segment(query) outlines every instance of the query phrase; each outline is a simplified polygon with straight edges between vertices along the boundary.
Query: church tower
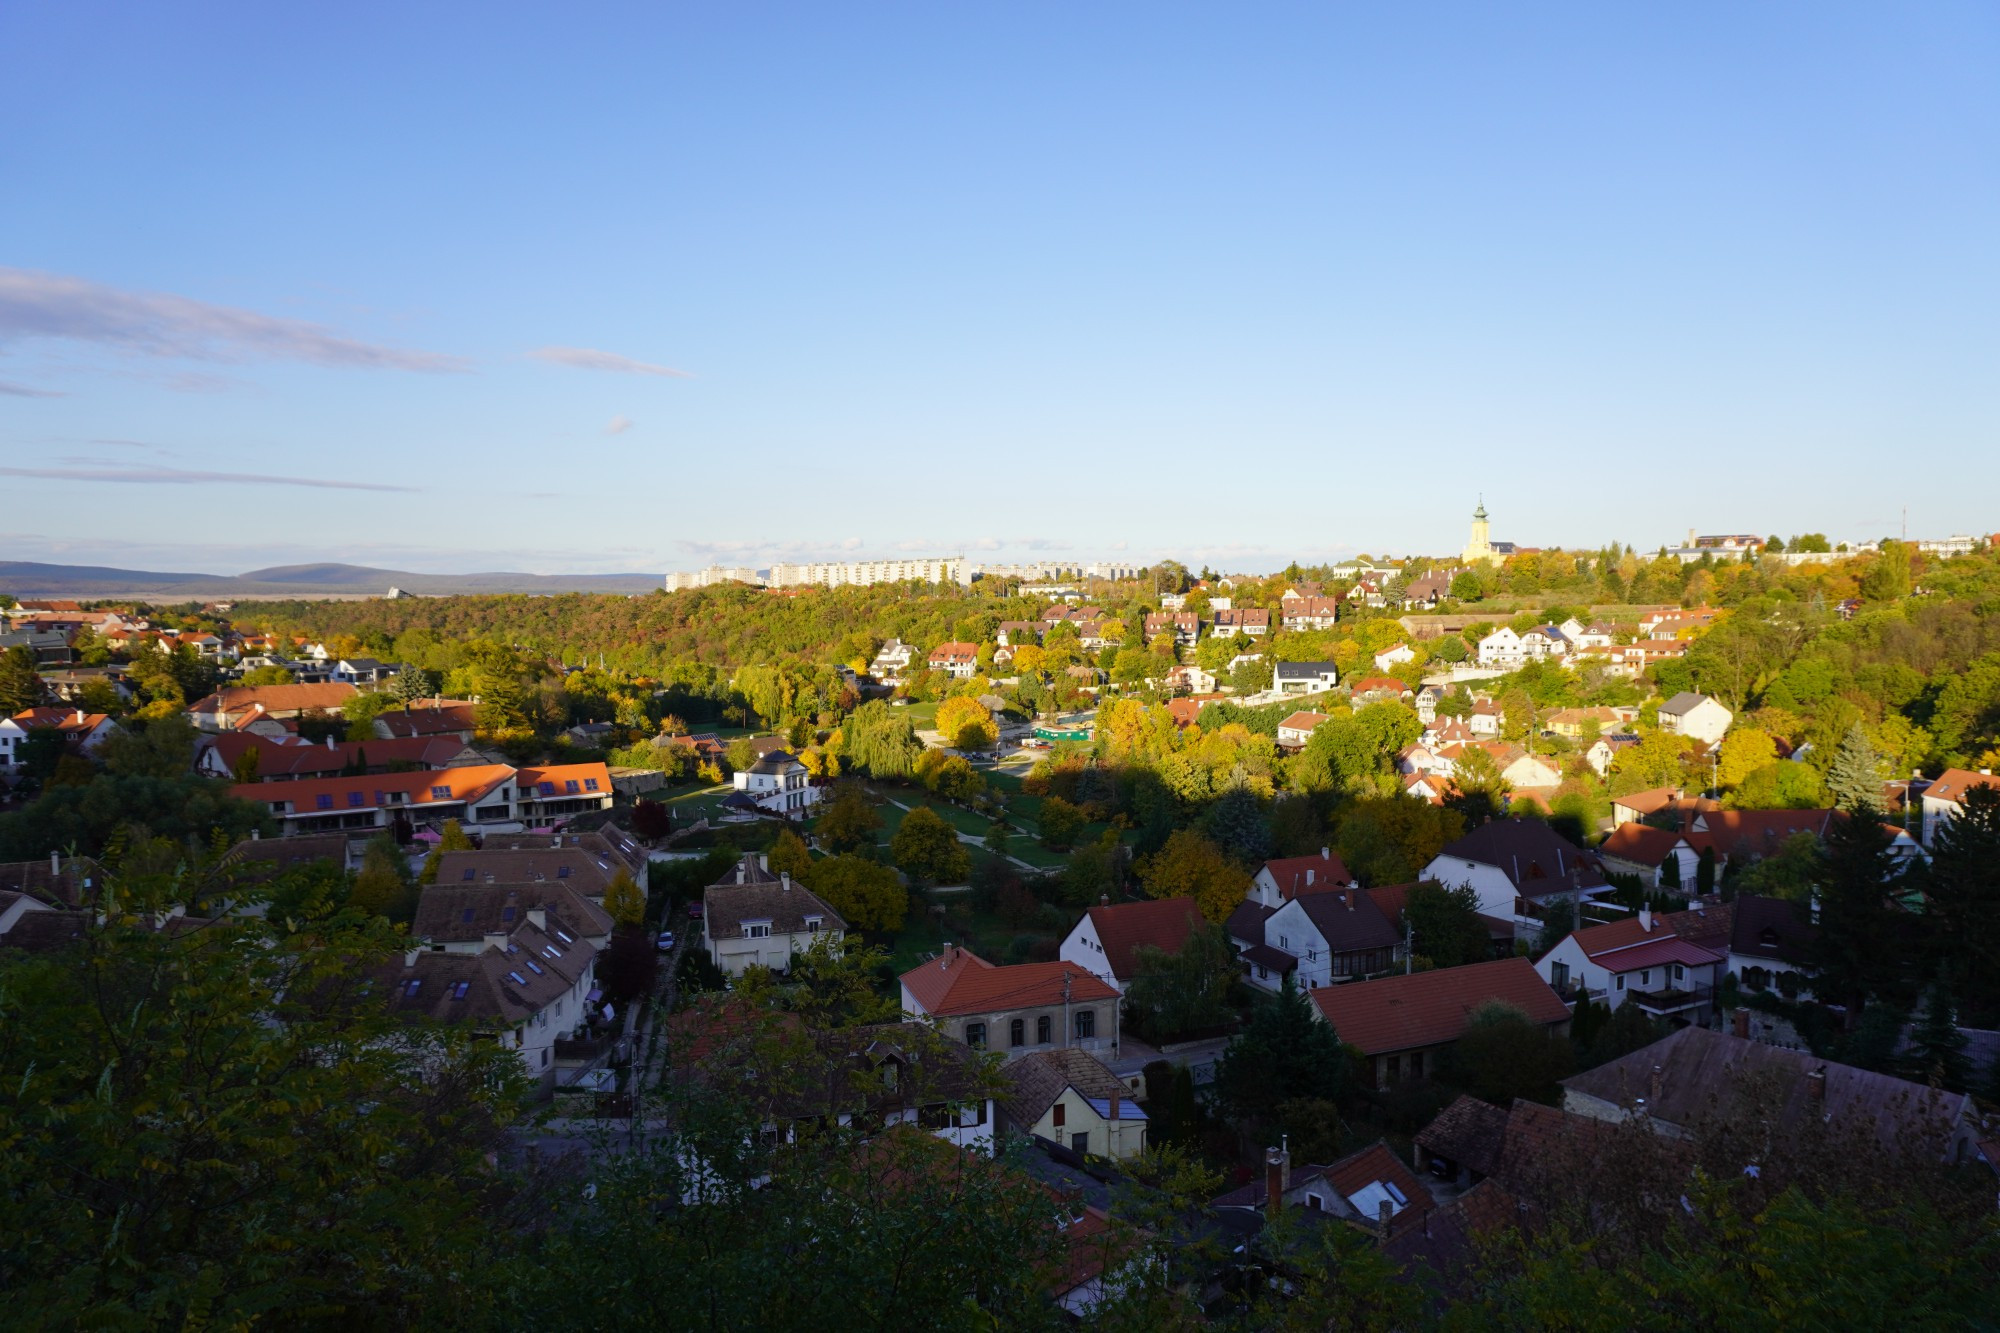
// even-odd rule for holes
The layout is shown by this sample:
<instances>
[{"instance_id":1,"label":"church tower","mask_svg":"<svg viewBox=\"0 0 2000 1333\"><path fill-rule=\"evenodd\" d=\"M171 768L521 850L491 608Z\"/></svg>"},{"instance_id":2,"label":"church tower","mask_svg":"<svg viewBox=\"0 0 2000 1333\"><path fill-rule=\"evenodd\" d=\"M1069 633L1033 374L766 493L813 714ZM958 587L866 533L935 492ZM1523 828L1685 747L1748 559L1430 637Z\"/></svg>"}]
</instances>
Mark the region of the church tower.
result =
<instances>
[{"instance_id":1,"label":"church tower","mask_svg":"<svg viewBox=\"0 0 2000 1333\"><path fill-rule=\"evenodd\" d=\"M1462 554L1463 562L1468 565L1483 563L1497 563L1497 557L1490 543L1488 513L1483 507L1483 498L1473 513L1469 540Z\"/></svg>"}]
</instances>

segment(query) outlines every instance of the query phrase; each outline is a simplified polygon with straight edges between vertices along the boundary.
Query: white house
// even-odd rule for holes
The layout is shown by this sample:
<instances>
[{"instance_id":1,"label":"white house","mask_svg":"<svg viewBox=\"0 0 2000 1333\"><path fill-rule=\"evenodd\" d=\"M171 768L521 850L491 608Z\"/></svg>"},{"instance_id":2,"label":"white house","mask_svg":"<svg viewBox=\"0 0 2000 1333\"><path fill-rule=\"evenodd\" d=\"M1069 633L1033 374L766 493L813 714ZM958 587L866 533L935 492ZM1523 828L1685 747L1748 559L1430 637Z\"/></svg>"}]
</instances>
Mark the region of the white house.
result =
<instances>
[{"instance_id":1,"label":"white house","mask_svg":"<svg viewBox=\"0 0 2000 1333\"><path fill-rule=\"evenodd\" d=\"M812 785L806 767L786 750L776 749L765 754L747 769L739 770L733 775L734 786L764 811L792 819L803 818L820 799L821 791Z\"/></svg>"},{"instance_id":2,"label":"white house","mask_svg":"<svg viewBox=\"0 0 2000 1333\"><path fill-rule=\"evenodd\" d=\"M1522 648L1530 660L1563 660L1574 654L1574 647L1558 627L1551 625L1543 625L1530 630L1521 637Z\"/></svg>"},{"instance_id":3,"label":"white house","mask_svg":"<svg viewBox=\"0 0 2000 1333\"><path fill-rule=\"evenodd\" d=\"M1329 715L1312 711L1299 711L1288 716L1279 723L1276 738L1280 749L1293 750L1304 748L1315 728L1332 719Z\"/></svg>"},{"instance_id":4,"label":"white house","mask_svg":"<svg viewBox=\"0 0 2000 1333\"><path fill-rule=\"evenodd\" d=\"M399 964L383 969L393 1012L413 1018L424 1017L469 1024L475 1031L493 1036L502 1048L516 1050L529 1076L547 1085L555 1082L554 1045L584 1027L594 1003L596 948L582 939L565 940L524 918L502 939L497 938L475 953L432 950L412 945Z\"/></svg>"},{"instance_id":5,"label":"white house","mask_svg":"<svg viewBox=\"0 0 2000 1333\"><path fill-rule=\"evenodd\" d=\"M1338 673L1334 662L1277 662L1274 667L1273 689L1279 693L1310 694L1332 690L1337 683Z\"/></svg>"},{"instance_id":6,"label":"white house","mask_svg":"<svg viewBox=\"0 0 2000 1333\"><path fill-rule=\"evenodd\" d=\"M931 669L943 671L954 679L970 679L977 669L978 645L966 642L953 641L941 644L932 651L927 661Z\"/></svg>"},{"instance_id":7,"label":"white house","mask_svg":"<svg viewBox=\"0 0 2000 1333\"><path fill-rule=\"evenodd\" d=\"M1386 673L1397 665L1413 661L1417 655L1407 644L1399 643L1374 655L1373 661L1378 671Z\"/></svg>"},{"instance_id":8,"label":"white house","mask_svg":"<svg viewBox=\"0 0 2000 1333\"><path fill-rule=\"evenodd\" d=\"M1401 960L1401 935L1368 893L1352 886L1328 892L1312 892L1293 897L1277 908L1264 922L1264 944L1296 958L1293 983L1303 991L1384 973ZM1273 979L1254 983L1276 990L1282 982Z\"/></svg>"},{"instance_id":9,"label":"white house","mask_svg":"<svg viewBox=\"0 0 2000 1333\"><path fill-rule=\"evenodd\" d=\"M1104 904L1088 909L1059 947L1059 961L1082 967L1121 995L1138 970L1141 947L1156 949L1169 956L1177 954L1202 921L1195 900L1187 897L1116 904Z\"/></svg>"},{"instance_id":10,"label":"white house","mask_svg":"<svg viewBox=\"0 0 2000 1333\"><path fill-rule=\"evenodd\" d=\"M1246 892L1246 900L1274 909L1301 895L1354 886L1357 882L1340 857L1327 847L1323 847L1318 854L1268 860L1258 870Z\"/></svg>"},{"instance_id":11,"label":"white house","mask_svg":"<svg viewBox=\"0 0 2000 1333\"><path fill-rule=\"evenodd\" d=\"M870 673L878 679L890 683L899 682L907 672L914 654L912 646L893 638L882 645L871 663Z\"/></svg>"},{"instance_id":12,"label":"white house","mask_svg":"<svg viewBox=\"0 0 2000 1333\"><path fill-rule=\"evenodd\" d=\"M30 735L38 731L53 731L62 737L66 748L87 755L94 755L105 740L119 730L117 723L107 714L91 714L79 709L38 707L25 710L0 721L0 772L14 773L19 769L21 749Z\"/></svg>"},{"instance_id":13,"label":"white house","mask_svg":"<svg viewBox=\"0 0 2000 1333\"><path fill-rule=\"evenodd\" d=\"M1595 858L1569 844L1543 820L1505 818L1492 820L1449 844L1426 866L1420 878L1451 887L1468 886L1477 894L1481 914L1515 922L1517 938L1536 935L1540 930L1542 905L1561 896L1580 902L1612 891Z\"/></svg>"},{"instance_id":14,"label":"white house","mask_svg":"<svg viewBox=\"0 0 2000 1333\"><path fill-rule=\"evenodd\" d=\"M1517 668L1527 660L1527 651L1520 636L1511 627L1502 626L1487 635L1478 642L1477 659L1480 666L1510 669Z\"/></svg>"},{"instance_id":15,"label":"white house","mask_svg":"<svg viewBox=\"0 0 2000 1333\"><path fill-rule=\"evenodd\" d=\"M1637 917L1573 931L1535 963L1537 972L1564 998L1585 996L1614 1010L1631 1000L1652 1018L1709 1027L1717 1011L1714 996L1727 970L1728 934L1725 917L1690 911L1657 916L1643 907Z\"/></svg>"},{"instance_id":16,"label":"white house","mask_svg":"<svg viewBox=\"0 0 2000 1333\"><path fill-rule=\"evenodd\" d=\"M1659 707L1658 726L1664 733L1692 738L1709 743L1720 742L1733 718L1732 712L1712 697L1691 692L1683 691Z\"/></svg>"},{"instance_id":17,"label":"white house","mask_svg":"<svg viewBox=\"0 0 2000 1333\"><path fill-rule=\"evenodd\" d=\"M1947 822L1961 814L1966 793L1974 787L1996 785L1990 769L1976 771L1954 768L1945 770L1922 794L1922 841L1925 847L1930 847L1936 834Z\"/></svg>"},{"instance_id":18,"label":"white house","mask_svg":"<svg viewBox=\"0 0 2000 1333\"><path fill-rule=\"evenodd\" d=\"M838 913L787 874L773 875L756 854L745 854L727 878L703 891L703 926L709 958L726 976L741 976L747 967L758 965L777 971L788 971L793 957L808 951L823 937L837 944L843 938L847 925Z\"/></svg>"}]
</instances>

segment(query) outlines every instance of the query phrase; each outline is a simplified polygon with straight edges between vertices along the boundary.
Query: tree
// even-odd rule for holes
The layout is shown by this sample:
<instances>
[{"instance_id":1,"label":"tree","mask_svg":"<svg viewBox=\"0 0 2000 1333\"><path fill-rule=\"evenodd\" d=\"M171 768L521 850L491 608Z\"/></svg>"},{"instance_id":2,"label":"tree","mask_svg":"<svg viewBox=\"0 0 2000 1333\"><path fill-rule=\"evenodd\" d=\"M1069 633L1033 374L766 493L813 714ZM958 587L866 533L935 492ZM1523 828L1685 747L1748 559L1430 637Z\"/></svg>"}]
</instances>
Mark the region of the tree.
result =
<instances>
[{"instance_id":1,"label":"tree","mask_svg":"<svg viewBox=\"0 0 2000 1333\"><path fill-rule=\"evenodd\" d=\"M1560 1095L1560 1080L1570 1074L1575 1060L1568 1039L1555 1036L1544 1026L1533 1022L1520 1011L1499 1001L1487 1001L1473 1010L1467 1027L1445 1059L1445 1079L1472 1095L1495 1105L1510 1106L1516 1097L1554 1104Z\"/></svg>"},{"instance_id":2,"label":"tree","mask_svg":"<svg viewBox=\"0 0 2000 1333\"><path fill-rule=\"evenodd\" d=\"M1856 722L1850 727L1842 741L1826 776L1826 786L1838 809L1850 811L1865 807L1871 809L1878 807L1882 799L1881 760L1860 723Z\"/></svg>"},{"instance_id":3,"label":"tree","mask_svg":"<svg viewBox=\"0 0 2000 1333\"><path fill-rule=\"evenodd\" d=\"M660 957L653 934L634 923L620 922L614 929L607 947L600 960L598 975L607 999L617 1006L623 1006L651 994L658 977ZM688 949L689 953L707 954L703 949Z\"/></svg>"},{"instance_id":4,"label":"tree","mask_svg":"<svg viewBox=\"0 0 2000 1333\"><path fill-rule=\"evenodd\" d=\"M394 922L406 924L413 920L417 904L417 887L410 874L407 862L390 837L378 836L369 840L364 855L363 867L356 875L349 896L350 904L364 912L385 917Z\"/></svg>"},{"instance_id":5,"label":"tree","mask_svg":"<svg viewBox=\"0 0 2000 1333\"><path fill-rule=\"evenodd\" d=\"M1735 788L1753 773L1778 761L1775 741L1768 733L1755 727L1734 727L1724 738L1721 745L1717 770L1717 781L1723 789Z\"/></svg>"},{"instance_id":6,"label":"tree","mask_svg":"<svg viewBox=\"0 0 2000 1333\"><path fill-rule=\"evenodd\" d=\"M1193 829L1174 830L1158 853L1138 863L1139 879L1149 896L1158 899L1187 897L1193 899L1204 917L1213 923L1222 923L1243 900L1250 873L1227 857L1218 847Z\"/></svg>"},{"instance_id":7,"label":"tree","mask_svg":"<svg viewBox=\"0 0 2000 1333\"><path fill-rule=\"evenodd\" d=\"M656 842L671 835L673 828L673 819L670 807L663 803L640 797L635 803L631 815L632 830L638 836L650 842Z\"/></svg>"},{"instance_id":8,"label":"tree","mask_svg":"<svg viewBox=\"0 0 2000 1333\"><path fill-rule=\"evenodd\" d=\"M809 883L814 863L804 841L791 829L783 829L778 834L768 854L767 865L772 874L789 874L794 879Z\"/></svg>"},{"instance_id":9,"label":"tree","mask_svg":"<svg viewBox=\"0 0 2000 1333\"><path fill-rule=\"evenodd\" d=\"M0 1078L7 1090L8 1151L0 1159L0 1187L13 1205L0 1220L0 1268L15 1308L49 1324L250 1326L280 1310L363 1326L421 1326L443 1311L493 1227L493 1189L488 1154L498 1151L524 1085L520 1056L461 1027L403 1021L382 998L378 973L400 967L405 941L386 920L343 909L326 892L282 915L228 916L193 931L155 930L152 913L170 908L171 876L134 876L114 868L107 897L128 909L81 925L83 941L54 955L0 961Z\"/></svg>"},{"instance_id":10,"label":"tree","mask_svg":"<svg viewBox=\"0 0 2000 1333\"><path fill-rule=\"evenodd\" d=\"M1192 930L1180 950L1172 955L1151 946L1139 946L1134 975L1127 987L1124 1001L1127 1015L1136 1022L1138 1030L1156 1041L1171 1041L1183 1035L1219 1026L1229 1018L1228 996L1242 969L1235 951L1221 927L1209 921Z\"/></svg>"},{"instance_id":11,"label":"tree","mask_svg":"<svg viewBox=\"0 0 2000 1333\"><path fill-rule=\"evenodd\" d=\"M473 843L457 819L447 819L441 828L439 841L427 857L419 877L420 885L435 884L442 855L448 852L472 849Z\"/></svg>"},{"instance_id":12,"label":"tree","mask_svg":"<svg viewBox=\"0 0 2000 1333\"><path fill-rule=\"evenodd\" d=\"M1977 1026L1990 1026L2000 1013L2000 788L1983 783L1965 790L1957 816L1942 823L1933 836L1930 861L1921 878L1926 903L1927 949L1937 961L1937 973L1947 979Z\"/></svg>"},{"instance_id":13,"label":"tree","mask_svg":"<svg viewBox=\"0 0 2000 1333\"><path fill-rule=\"evenodd\" d=\"M875 837L883 822L858 784L849 781L836 788L833 800L825 804L814 825L815 836L824 847L837 854L850 852L874 845Z\"/></svg>"},{"instance_id":14,"label":"tree","mask_svg":"<svg viewBox=\"0 0 2000 1333\"><path fill-rule=\"evenodd\" d=\"M1082 833L1088 821L1083 812L1074 804L1058 796L1048 796L1042 802L1037 818L1037 822L1042 840L1053 850L1068 850Z\"/></svg>"},{"instance_id":15,"label":"tree","mask_svg":"<svg viewBox=\"0 0 2000 1333\"><path fill-rule=\"evenodd\" d=\"M893 870L862 856L847 854L824 859L813 866L810 884L811 890L839 914L853 930L893 931L901 927L908 912L908 892Z\"/></svg>"},{"instance_id":16,"label":"tree","mask_svg":"<svg viewBox=\"0 0 2000 1333\"><path fill-rule=\"evenodd\" d=\"M1198 824L1199 831L1232 859L1245 864L1261 864L1270 854L1270 830L1264 804L1248 787L1238 786L1227 789L1204 813Z\"/></svg>"},{"instance_id":17,"label":"tree","mask_svg":"<svg viewBox=\"0 0 2000 1333\"><path fill-rule=\"evenodd\" d=\"M1216 1066L1215 1085L1219 1099L1235 1116L1269 1117L1280 1104L1306 1098L1339 1103L1348 1092L1350 1077L1348 1055L1333 1027L1316 1016L1312 1004L1287 973L1278 993L1259 1000L1245 1029L1225 1049Z\"/></svg>"},{"instance_id":18,"label":"tree","mask_svg":"<svg viewBox=\"0 0 2000 1333\"><path fill-rule=\"evenodd\" d=\"M1932 985L1924 1006L1922 1019L1911 1035L1911 1045L1907 1060L1911 1079L1956 1091L1966 1091L1972 1080L1972 1065L1965 1052L1970 1040L1958 1028L1955 1010L1948 992L1940 985Z\"/></svg>"},{"instance_id":19,"label":"tree","mask_svg":"<svg viewBox=\"0 0 2000 1333\"><path fill-rule=\"evenodd\" d=\"M890 849L894 864L917 883L949 883L964 879L970 872L970 855L960 844L953 826L928 806L917 806L906 815L892 838Z\"/></svg>"},{"instance_id":20,"label":"tree","mask_svg":"<svg viewBox=\"0 0 2000 1333\"><path fill-rule=\"evenodd\" d=\"M1411 950L1435 967L1446 968L1487 960L1492 954L1488 929L1478 912L1478 894L1468 885L1449 887L1426 881L1413 885L1405 897L1401 920L1411 936Z\"/></svg>"},{"instance_id":21,"label":"tree","mask_svg":"<svg viewBox=\"0 0 2000 1333\"><path fill-rule=\"evenodd\" d=\"M607 886L602 903L603 908L617 926L628 929L636 928L644 919L646 903L645 895L629 873L621 868L616 872Z\"/></svg>"},{"instance_id":22,"label":"tree","mask_svg":"<svg viewBox=\"0 0 2000 1333\"><path fill-rule=\"evenodd\" d=\"M401 665L389 681L387 692L406 712L419 701L436 696L440 687L436 675L423 668L406 662Z\"/></svg>"},{"instance_id":23,"label":"tree","mask_svg":"<svg viewBox=\"0 0 2000 1333\"><path fill-rule=\"evenodd\" d=\"M37 658L33 648L23 645L10 648L0 655L0 716L10 716L41 704L45 697L45 685L39 673Z\"/></svg>"},{"instance_id":24,"label":"tree","mask_svg":"<svg viewBox=\"0 0 2000 1333\"><path fill-rule=\"evenodd\" d=\"M1821 900L1818 932L1812 942L1809 955L1818 973L1817 992L1846 1006L1850 1030L1858 1019L1866 999L1906 975L1895 947L1901 935L1900 914L1887 900L1896 867L1889 850L1891 837L1876 811L1865 805L1831 822L1820 857L1818 884Z\"/></svg>"},{"instance_id":25,"label":"tree","mask_svg":"<svg viewBox=\"0 0 2000 1333\"><path fill-rule=\"evenodd\" d=\"M982 749L997 743L998 730L989 710L975 698L963 694L946 699L939 707L936 720L936 728L948 746L961 749Z\"/></svg>"},{"instance_id":26,"label":"tree","mask_svg":"<svg viewBox=\"0 0 2000 1333\"><path fill-rule=\"evenodd\" d=\"M910 776L923 749L906 713L891 709L885 701L874 700L862 705L843 723L841 730L845 760L849 768L880 779L896 779Z\"/></svg>"},{"instance_id":27,"label":"tree","mask_svg":"<svg viewBox=\"0 0 2000 1333\"><path fill-rule=\"evenodd\" d=\"M268 665L245 671L236 683L247 687L285 685L295 683L296 677L289 669L275 665Z\"/></svg>"}]
</instances>

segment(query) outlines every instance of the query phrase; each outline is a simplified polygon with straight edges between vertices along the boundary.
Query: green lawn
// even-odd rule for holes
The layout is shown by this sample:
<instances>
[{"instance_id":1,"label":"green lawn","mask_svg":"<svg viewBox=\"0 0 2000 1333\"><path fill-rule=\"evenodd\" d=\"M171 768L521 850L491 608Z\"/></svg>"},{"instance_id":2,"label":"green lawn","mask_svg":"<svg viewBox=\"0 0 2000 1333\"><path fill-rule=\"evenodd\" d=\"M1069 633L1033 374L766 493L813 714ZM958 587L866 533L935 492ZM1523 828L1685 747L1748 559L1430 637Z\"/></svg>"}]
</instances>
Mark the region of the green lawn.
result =
<instances>
[{"instance_id":1,"label":"green lawn","mask_svg":"<svg viewBox=\"0 0 2000 1333\"><path fill-rule=\"evenodd\" d=\"M1044 932L1016 930L991 914L974 912L962 896L947 900L942 919L925 896L913 893L909 918L888 944L892 965L899 974L918 965L927 954L937 954L943 942L964 946L990 963L1006 963L1009 949L1017 938L1060 940Z\"/></svg>"}]
</instances>

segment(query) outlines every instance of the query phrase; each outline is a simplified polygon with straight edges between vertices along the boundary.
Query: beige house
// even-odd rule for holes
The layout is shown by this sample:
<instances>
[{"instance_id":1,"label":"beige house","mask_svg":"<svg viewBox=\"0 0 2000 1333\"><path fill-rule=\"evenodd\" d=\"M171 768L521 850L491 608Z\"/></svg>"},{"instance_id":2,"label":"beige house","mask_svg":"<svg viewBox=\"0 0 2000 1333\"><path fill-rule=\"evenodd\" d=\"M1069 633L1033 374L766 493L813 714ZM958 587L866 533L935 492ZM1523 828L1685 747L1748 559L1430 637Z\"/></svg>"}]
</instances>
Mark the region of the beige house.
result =
<instances>
[{"instance_id":1,"label":"beige house","mask_svg":"<svg viewBox=\"0 0 2000 1333\"><path fill-rule=\"evenodd\" d=\"M1014 1086L1001 1105L1007 1124L1013 1131L1046 1139L1080 1154L1123 1160L1140 1154L1146 1146L1147 1114L1133 1102L1131 1091L1115 1073L1085 1051L1060 1049L1032 1054L1010 1064L1006 1071Z\"/></svg>"},{"instance_id":2,"label":"beige house","mask_svg":"<svg viewBox=\"0 0 2000 1333\"><path fill-rule=\"evenodd\" d=\"M729 878L704 890L703 904L706 945L710 959L726 976L737 977L752 965L788 972L793 956L810 950L823 937L837 943L844 937L846 923L834 910L787 874L773 875L756 854L745 854Z\"/></svg>"},{"instance_id":3,"label":"beige house","mask_svg":"<svg viewBox=\"0 0 2000 1333\"><path fill-rule=\"evenodd\" d=\"M929 1019L939 1029L976 1050L993 1050L1010 1060L1057 1048L1116 1054L1119 1047L1120 993L1086 968L1064 961L996 967L961 947L947 946L942 954L901 975L902 1010L912 1017Z\"/></svg>"}]
</instances>

